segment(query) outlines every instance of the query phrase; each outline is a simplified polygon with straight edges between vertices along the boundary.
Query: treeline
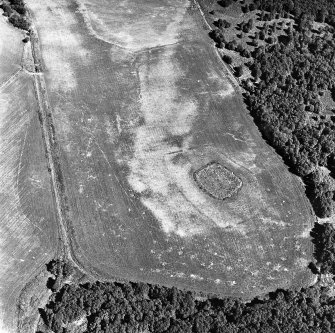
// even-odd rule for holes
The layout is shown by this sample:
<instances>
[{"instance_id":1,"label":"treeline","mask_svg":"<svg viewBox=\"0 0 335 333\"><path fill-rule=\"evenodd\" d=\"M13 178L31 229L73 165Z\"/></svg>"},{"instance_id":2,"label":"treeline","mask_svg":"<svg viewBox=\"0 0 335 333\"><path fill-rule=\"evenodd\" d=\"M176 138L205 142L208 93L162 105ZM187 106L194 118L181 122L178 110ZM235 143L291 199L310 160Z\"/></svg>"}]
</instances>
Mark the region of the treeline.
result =
<instances>
[{"instance_id":1,"label":"treeline","mask_svg":"<svg viewBox=\"0 0 335 333\"><path fill-rule=\"evenodd\" d=\"M335 78L335 45L332 32L326 31L322 34L313 34L308 31L299 32L288 28L287 37L281 39L274 45L268 45L256 48L253 54L254 60L250 67L255 83L251 85L250 80L244 82L244 87L246 91L245 100L262 134L279 153L299 176L303 178L307 187L307 192L316 213L319 217L328 217L332 215L334 210L334 180L332 176L335 172L335 128L334 117L327 117L322 114L323 106L320 98L326 90L335 91Z\"/></svg>"},{"instance_id":2,"label":"treeline","mask_svg":"<svg viewBox=\"0 0 335 333\"><path fill-rule=\"evenodd\" d=\"M30 24L26 17L27 11L24 3L23 0L4 0L0 6L0 8L4 10L4 15L9 17L9 22L14 26L20 29L29 31Z\"/></svg>"},{"instance_id":3,"label":"treeline","mask_svg":"<svg viewBox=\"0 0 335 333\"><path fill-rule=\"evenodd\" d=\"M335 298L327 295L328 290L316 287L307 288L299 291L279 290L274 293L270 293L266 300L255 300L249 303L244 303L237 299L218 299L198 300L192 292L143 283L107 283L98 282L79 285L66 285L53 295L46 307L41 313L45 326L44 331L50 330L55 333L69 333L76 323L82 323L85 327L81 332L94 333L150 332L155 333L235 333L239 332L250 333L289 332L320 333L335 332Z\"/></svg>"}]
</instances>

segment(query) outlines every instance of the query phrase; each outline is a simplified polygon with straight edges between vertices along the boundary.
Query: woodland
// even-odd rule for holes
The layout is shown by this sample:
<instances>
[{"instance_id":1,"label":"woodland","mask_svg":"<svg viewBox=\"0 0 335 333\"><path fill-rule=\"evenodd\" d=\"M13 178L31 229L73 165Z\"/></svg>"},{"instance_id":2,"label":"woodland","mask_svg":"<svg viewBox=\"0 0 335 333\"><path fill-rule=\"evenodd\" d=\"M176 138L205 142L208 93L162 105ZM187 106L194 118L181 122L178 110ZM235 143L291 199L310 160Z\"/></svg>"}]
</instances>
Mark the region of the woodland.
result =
<instances>
[{"instance_id":1,"label":"woodland","mask_svg":"<svg viewBox=\"0 0 335 333\"><path fill-rule=\"evenodd\" d=\"M181 333L235 333L240 332L249 333L292 332L333 332L335 328L335 296L330 296L328 288L315 286L296 291L290 290L278 290L261 299L255 299L250 302L246 303L241 300L232 298L211 298L204 300L196 296L194 292L143 283L114 283L97 282L81 284L66 284L53 294L45 309L39 309L44 325L39 333L49 330L56 333L63 333L70 332L76 322L82 322L85 326L85 332L100 333L105 332L126 333L130 332ZM328 248L329 231L333 240L335 235L335 230L331 227L323 240L319 237L319 246L320 254ZM58 274L62 274L63 268L51 269L49 263L49 271ZM63 267L64 263L60 261L54 261L51 266ZM67 279L68 275L56 275L55 280Z\"/></svg>"}]
</instances>

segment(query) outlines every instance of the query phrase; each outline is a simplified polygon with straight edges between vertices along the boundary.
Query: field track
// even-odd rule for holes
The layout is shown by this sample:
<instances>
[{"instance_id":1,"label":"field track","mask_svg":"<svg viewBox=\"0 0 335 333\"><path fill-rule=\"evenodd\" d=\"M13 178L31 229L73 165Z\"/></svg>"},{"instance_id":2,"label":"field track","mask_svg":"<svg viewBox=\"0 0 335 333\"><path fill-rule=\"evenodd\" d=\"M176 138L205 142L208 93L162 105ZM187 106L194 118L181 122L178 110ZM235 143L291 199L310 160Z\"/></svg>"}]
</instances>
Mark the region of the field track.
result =
<instances>
[{"instance_id":1,"label":"field track","mask_svg":"<svg viewBox=\"0 0 335 333\"><path fill-rule=\"evenodd\" d=\"M94 277L107 280L118 279L139 280L190 288L200 291L249 297L281 287L307 285L311 278L306 269L312 250L308 234L314 219L299 180L290 174L283 163L263 141L247 112L240 96L202 26L203 22L197 6L185 0L171 1L123 1L72 1L58 0L51 2L28 0L40 41L44 74L35 78L40 110L46 110L43 131L52 172L53 186L62 233L70 258ZM193 181L192 172L213 161L217 161L235 173L244 183L237 197L218 202L201 191ZM61 179L56 171L61 168Z\"/></svg>"}]
</instances>

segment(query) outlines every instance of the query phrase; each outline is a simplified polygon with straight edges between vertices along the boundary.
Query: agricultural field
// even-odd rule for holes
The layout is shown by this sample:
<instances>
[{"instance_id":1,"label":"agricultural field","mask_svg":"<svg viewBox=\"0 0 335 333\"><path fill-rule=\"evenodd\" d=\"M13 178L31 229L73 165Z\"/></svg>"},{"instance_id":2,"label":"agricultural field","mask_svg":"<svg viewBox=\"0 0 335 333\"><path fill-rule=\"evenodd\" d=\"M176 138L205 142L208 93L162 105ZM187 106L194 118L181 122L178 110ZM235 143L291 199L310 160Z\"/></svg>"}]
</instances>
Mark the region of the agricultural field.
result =
<instances>
[{"instance_id":1,"label":"agricultural field","mask_svg":"<svg viewBox=\"0 0 335 333\"><path fill-rule=\"evenodd\" d=\"M260 11L241 13L241 1L234 1L227 10L216 1L156 0L26 0L31 28L29 33L13 27L4 16L0 17L1 36L0 41L0 266L0 333L34 332L44 325L56 323L39 316L48 299L56 296L65 280L71 298L79 290L84 295L97 285L75 286L77 282L121 282L117 288L131 282L144 282L165 287L176 287L187 300L182 289L194 291L193 298L204 301L208 297L239 297L245 309L255 304L242 302L264 296L269 302L268 293L280 289L297 289L313 285L317 278L313 274L333 272L331 246L327 242L335 233L329 225L319 227L321 241L314 241L326 262L320 267L310 263L315 262L310 233L316 219L302 179L295 175L262 137L242 98L241 80L252 76L245 65L243 75L236 79L236 65L246 64L250 58L216 44L210 37L214 20L221 18L236 24L225 30L225 38L237 38L248 52L254 49L254 39L262 46L269 42L254 37L265 23L257 19ZM311 120L333 120L334 102L331 90L324 89L319 97L323 108L320 117L309 112ZM64 259L75 273L64 276L44 267L54 258ZM289 16L276 19L280 27L267 30L275 40L290 27L293 19ZM238 36L238 24L254 19L255 23L249 33ZM233 57L231 67L221 60L224 55ZM108 290L108 283L96 287ZM296 291L302 297L310 291ZM53 314L53 305L46 310ZM325 257L322 248L327 248Z\"/></svg>"},{"instance_id":2,"label":"agricultural field","mask_svg":"<svg viewBox=\"0 0 335 333\"><path fill-rule=\"evenodd\" d=\"M244 106L240 92L215 50L197 6L187 0L169 1L72 1L58 0L51 2L27 0L40 41L47 93L58 149L58 160L62 173L60 186L63 218L70 258L93 279L144 281L230 296L240 296L247 299L279 288L304 286L313 282L307 267L313 255L309 234L314 218L300 181L290 173L282 161L263 140ZM212 162L218 163L242 181L238 194L222 200L214 198L201 189L194 180L194 173Z\"/></svg>"},{"instance_id":3,"label":"agricultural field","mask_svg":"<svg viewBox=\"0 0 335 333\"><path fill-rule=\"evenodd\" d=\"M0 40L0 178L0 265L1 269L0 280L0 332L27 332L26 328L30 326L36 320L37 310L43 300L49 295L45 286L46 281L45 264L57 254L58 240L58 229L51 187L38 115L38 108L35 92L33 75L26 70L29 66L28 53L21 41L24 37L24 33L14 28L7 23L4 17L0 15L0 28L2 32Z\"/></svg>"}]
</instances>

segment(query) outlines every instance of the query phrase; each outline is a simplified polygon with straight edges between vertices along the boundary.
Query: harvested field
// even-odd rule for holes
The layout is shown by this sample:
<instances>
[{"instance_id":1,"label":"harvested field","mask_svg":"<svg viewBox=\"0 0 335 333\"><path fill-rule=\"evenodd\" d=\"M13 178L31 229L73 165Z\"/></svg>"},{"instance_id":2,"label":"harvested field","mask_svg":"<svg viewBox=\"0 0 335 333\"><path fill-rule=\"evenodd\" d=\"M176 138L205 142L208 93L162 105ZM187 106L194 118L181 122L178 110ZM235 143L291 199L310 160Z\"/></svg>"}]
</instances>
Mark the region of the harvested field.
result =
<instances>
[{"instance_id":1,"label":"harvested field","mask_svg":"<svg viewBox=\"0 0 335 333\"><path fill-rule=\"evenodd\" d=\"M272 149L265 144L248 114L238 90L234 87L209 38L198 9L187 0L139 1L56 0L48 3L41 0L28 0L40 38L49 102L51 106L57 140L60 151L59 160L62 167L66 202L71 255L78 264L96 278L138 280L248 298L282 287L307 285L311 279L306 267L312 256L312 245L307 235L314 221L303 187L297 178L291 175ZM238 194L224 200L218 200L207 195L194 182L193 173L213 161L226 168L244 183Z\"/></svg>"},{"instance_id":2,"label":"harvested field","mask_svg":"<svg viewBox=\"0 0 335 333\"><path fill-rule=\"evenodd\" d=\"M0 223L0 333L21 332L27 332L26 325L31 326L37 317L38 297L43 294L45 288L39 289L39 294L33 293L34 283L27 286L38 274L43 269L45 264L55 255L57 248L57 227L51 189L38 117L33 77L21 69L21 58L23 51L22 32L13 28L5 22L4 17L0 16L0 27L2 32L0 46L0 73L2 84L0 88ZM19 297L25 289L24 296L21 300L20 321L21 330L17 330ZM36 307L27 314L26 305L35 303Z\"/></svg>"},{"instance_id":3,"label":"harvested field","mask_svg":"<svg viewBox=\"0 0 335 333\"><path fill-rule=\"evenodd\" d=\"M23 53L23 47L21 41L24 35L24 34L17 29L15 29L9 24L7 22L5 17L1 15L0 18L1 33L0 44L1 59L0 66L0 87L6 86L8 80L15 76L15 75L21 68L21 60Z\"/></svg>"}]
</instances>

